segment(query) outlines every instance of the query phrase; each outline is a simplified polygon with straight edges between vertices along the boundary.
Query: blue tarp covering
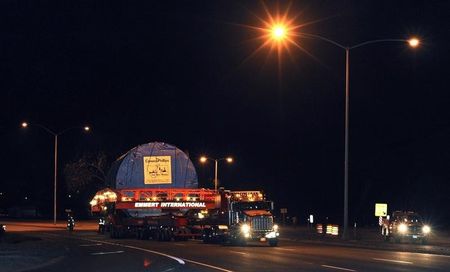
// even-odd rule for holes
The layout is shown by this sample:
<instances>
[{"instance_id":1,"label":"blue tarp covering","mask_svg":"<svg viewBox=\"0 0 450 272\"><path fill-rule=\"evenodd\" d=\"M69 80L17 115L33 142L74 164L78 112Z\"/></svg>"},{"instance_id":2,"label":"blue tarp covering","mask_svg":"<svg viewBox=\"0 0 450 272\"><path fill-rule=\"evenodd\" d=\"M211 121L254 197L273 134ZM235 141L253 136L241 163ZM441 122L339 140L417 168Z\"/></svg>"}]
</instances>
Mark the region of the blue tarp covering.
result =
<instances>
[{"instance_id":1,"label":"blue tarp covering","mask_svg":"<svg viewBox=\"0 0 450 272\"><path fill-rule=\"evenodd\" d=\"M117 159L113 164L108 174L107 181L110 187L119 189L124 188L198 188L198 180L196 171L193 164L186 154L174 146L164 143L156 142L140 145L132 149Z\"/></svg>"}]
</instances>

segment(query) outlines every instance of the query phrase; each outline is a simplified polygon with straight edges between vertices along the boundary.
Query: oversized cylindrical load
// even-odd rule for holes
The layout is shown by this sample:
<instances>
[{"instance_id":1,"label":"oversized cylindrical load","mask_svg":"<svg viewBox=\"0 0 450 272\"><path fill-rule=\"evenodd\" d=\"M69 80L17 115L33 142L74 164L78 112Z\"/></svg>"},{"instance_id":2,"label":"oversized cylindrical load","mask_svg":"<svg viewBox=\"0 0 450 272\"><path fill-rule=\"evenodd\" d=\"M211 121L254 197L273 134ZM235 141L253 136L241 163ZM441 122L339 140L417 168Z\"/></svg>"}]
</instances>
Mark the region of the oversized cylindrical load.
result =
<instances>
[{"instance_id":1,"label":"oversized cylindrical load","mask_svg":"<svg viewBox=\"0 0 450 272\"><path fill-rule=\"evenodd\" d=\"M192 162L184 152L174 146L165 143L157 142L151 142L151 143L140 145L132 149L117 159L113 164L108 174L107 181L110 187L119 189L126 188L198 188L198 180L196 171Z\"/></svg>"}]
</instances>

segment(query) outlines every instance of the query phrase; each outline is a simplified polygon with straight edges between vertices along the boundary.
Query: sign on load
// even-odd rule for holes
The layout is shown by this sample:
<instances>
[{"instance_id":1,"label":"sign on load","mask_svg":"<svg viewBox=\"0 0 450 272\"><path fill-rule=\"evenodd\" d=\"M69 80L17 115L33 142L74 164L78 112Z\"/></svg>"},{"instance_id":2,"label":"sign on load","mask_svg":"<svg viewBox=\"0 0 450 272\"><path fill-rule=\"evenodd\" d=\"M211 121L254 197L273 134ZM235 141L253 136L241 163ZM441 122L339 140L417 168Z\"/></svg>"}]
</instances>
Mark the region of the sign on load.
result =
<instances>
[{"instance_id":1,"label":"sign on load","mask_svg":"<svg viewBox=\"0 0 450 272\"><path fill-rule=\"evenodd\" d=\"M171 184L172 182L171 160L171 156L143 156L144 180L144 184Z\"/></svg>"},{"instance_id":2,"label":"sign on load","mask_svg":"<svg viewBox=\"0 0 450 272\"><path fill-rule=\"evenodd\" d=\"M375 206L375 216L377 217L384 216L382 217L387 216L387 204L385 203L376 203Z\"/></svg>"}]
</instances>

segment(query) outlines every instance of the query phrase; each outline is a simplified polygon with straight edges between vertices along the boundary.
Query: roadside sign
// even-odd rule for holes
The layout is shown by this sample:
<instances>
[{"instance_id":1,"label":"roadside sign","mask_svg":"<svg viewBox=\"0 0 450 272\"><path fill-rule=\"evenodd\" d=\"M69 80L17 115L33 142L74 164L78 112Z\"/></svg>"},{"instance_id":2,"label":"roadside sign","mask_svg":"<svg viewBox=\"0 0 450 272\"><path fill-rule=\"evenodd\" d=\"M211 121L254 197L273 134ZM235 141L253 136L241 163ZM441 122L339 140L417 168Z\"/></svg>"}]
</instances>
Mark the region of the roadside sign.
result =
<instances>
[{"instance_id":1,"label":"roadside sign","mask_svg":"<svg viewBox=\"0 0 450 272\"><path fill-rule=\"evenodd\" d=\"M280 211L280 213L285 214L287 213L287 208L281 208Z\"/></svg>"},{"instance_id":2,"label":"roadside sign","mask_svg":"<svg viewBox=\"0 0 450 272\"><path fill-rule=\"evenodd\" d=\"M312 214L309 216L309 223L313 224L314 220L314 218Z\"/></svg>"},{"instance_id":3,"label":"roadside sign","mask_svg":"<svg viewBox=\"0 0 450 272\"><path fill-rule=\"evenodd\" d=\"M381 215L379 218L379 226L382 226L383 222L383 218Z\"/></svg>"},{"instance_id":4,"label":"roadside sign","mask_svg":"<svg viewBox=\"0 0 450 272\"><path fill-rule=\"evenodd\" d=\"M375 215L376 217L383 216L387 216L387 204L385 203L376 203L375 206Z\"/></svg>"}]
</instances>

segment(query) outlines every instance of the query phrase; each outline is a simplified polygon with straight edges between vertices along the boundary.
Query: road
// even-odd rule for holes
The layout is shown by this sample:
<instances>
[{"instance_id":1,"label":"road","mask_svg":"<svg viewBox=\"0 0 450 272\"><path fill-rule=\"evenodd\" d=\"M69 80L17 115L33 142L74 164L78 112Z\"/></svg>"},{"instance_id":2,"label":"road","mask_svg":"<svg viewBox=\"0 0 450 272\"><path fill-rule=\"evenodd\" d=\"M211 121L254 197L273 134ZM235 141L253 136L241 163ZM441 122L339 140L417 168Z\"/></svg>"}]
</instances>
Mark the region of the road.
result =
<instances>
[{"instance_id":1,"label":"road","mask_svg":"<svg viewBox=\"0 0 450 272\"><path fill-rule=\"evenodd\" d=\"M450 256L354 248L316 244L308 244L296 242L282 241L279 247L273 248L258 244L245 247L204 244L199 241L171 242L144 241L132 239L125 239L115 240L88 230L69 232L65 231L44 229L33 232L25 232L29 235L39 238L53 247L58 248L59 256L46 263L36 265L32 271L126 271L255 271L450 271Z\"/></svg>"}]
</instances>

